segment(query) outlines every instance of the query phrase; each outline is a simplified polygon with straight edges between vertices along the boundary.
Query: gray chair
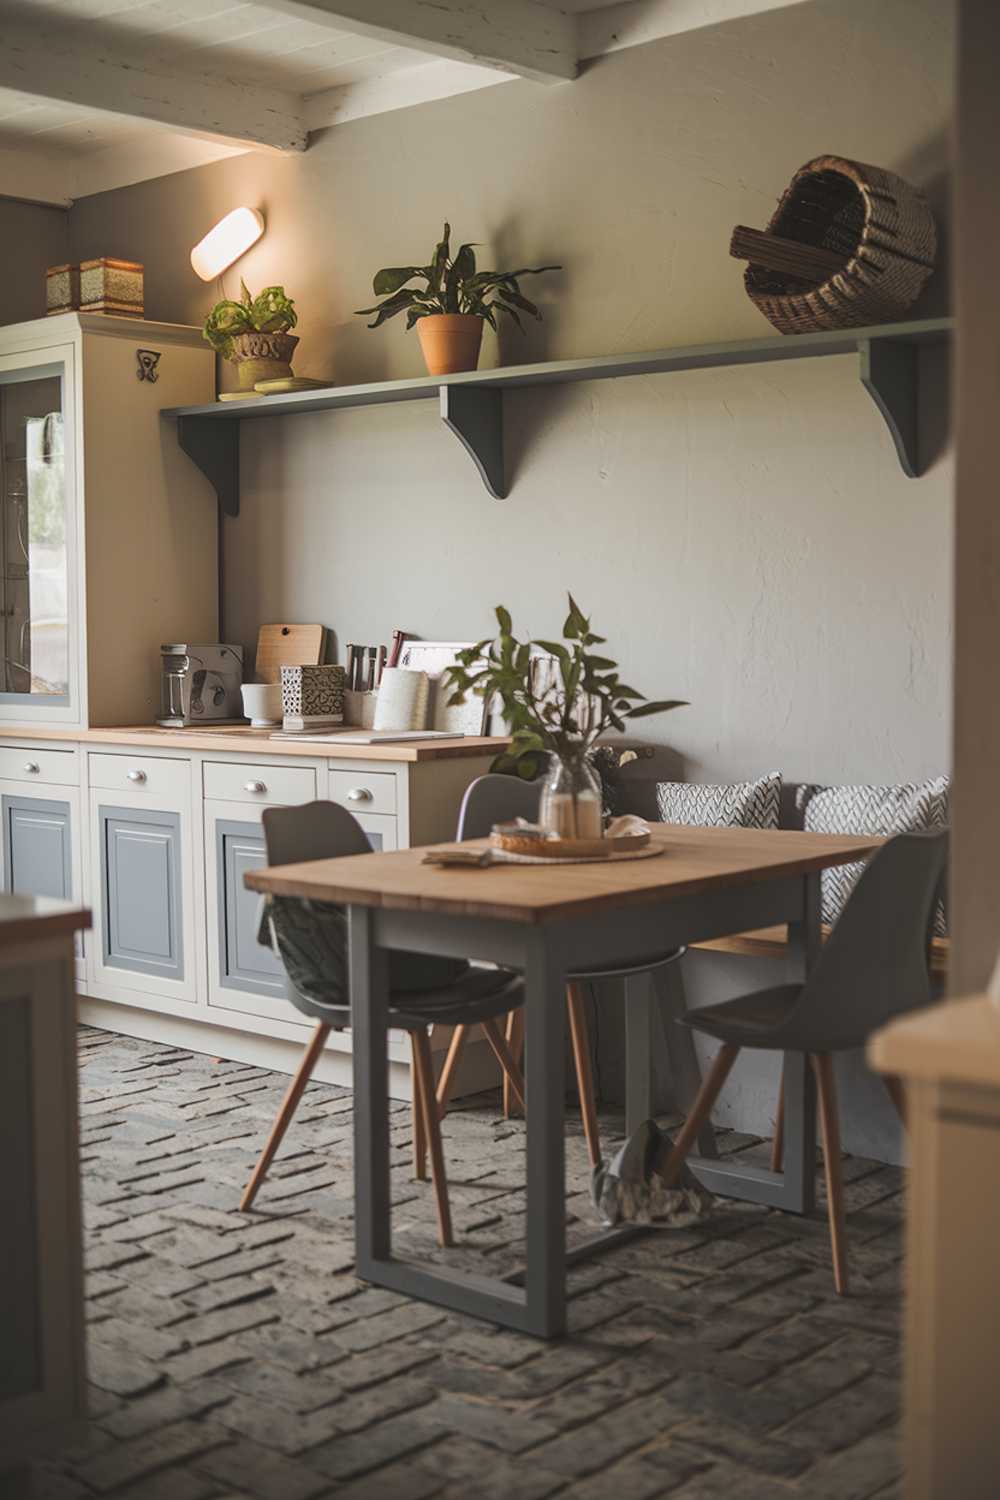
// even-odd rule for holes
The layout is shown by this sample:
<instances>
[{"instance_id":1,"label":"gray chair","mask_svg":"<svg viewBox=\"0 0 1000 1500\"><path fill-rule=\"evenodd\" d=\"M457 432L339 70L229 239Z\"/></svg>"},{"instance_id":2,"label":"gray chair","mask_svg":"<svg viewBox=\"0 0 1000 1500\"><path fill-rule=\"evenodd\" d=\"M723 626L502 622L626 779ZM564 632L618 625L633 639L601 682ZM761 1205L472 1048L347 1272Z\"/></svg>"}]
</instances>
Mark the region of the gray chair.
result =
<instances>
[{"instance_id":1,"label":"gray chair","mask_svg":"<svg viewBox=\"0 0 1000 1500\"><path fill-rule=\"evenodd\" d=\"M601 1163L601 1152L583 986L616 981L624 982L626 1004L632 999L631 986L648 975L654 987L679 1103L686 1108L692 1106L701 1082L696 1055L689 1035L668 1025L684 1011L683 991L666 985L665 970L683 955L684 949L673 949L662 953L639 956L612 969L573 971L567 978L567 1008L584 1128L592 1167ZM479 778L468 787L459 813L458 840L487 837L495 824L520 818L537 819L540 784L504 775L491 774ZM439 1082L437 1098L441 1115L446 1112L454 1074L469 1032L467 1026L456 1028ZM514 1060L520 1063L524 1038L522 1009L512 1013L507 1026L507 1041ZM707 1120L699 1135L704 1154L715 1155L714 1131ZM505 1108L510 1112L509 1080L505 1080ZM648 1055L640 1061L649 1069Z\"/></svg>"},{"instance_id":2,"label":"gray chair","mask_svg":"<svg viewBox=\"0 0 1000 1500\"><path fill-rule=\"evenodd\" d=\"M464 961L393 951L389 963L390 1026L410 1032L413 1058L414 1104L414 1157L418 1176L423 1176L429 1150L437 1205L438 1237L443 1247L453 1243L428 1028L438 1024L480 1024L498 1059L523 1098L523 1081L497 1020L523 1005L524 991L522 977L501 969L474 968ZM267 905L264 925L286 968L286 995L295 1008L318 1023L298 1070L292 1080L239 1206L244 1212L250 1208L287 1129L331 1030L350 1027L347 927L345 911L339 906L275 897ZM331 802L315 802L304 806L267 809L262 817L268 864L281 865L372 853L367 837L349 811Z\"/></svg>"},{"instance_id":3,"label":"gray chair","mask_svg":"<svg viewBox=\"0 0 1000 1500\"><path fill-rule=\"evenodd\" d=\"M835 1284L839 1295L848 1291L848 1271L839 1127L832 1054L862 1047L872 1033L897 1015L932 1004L929 951L935 909L944 876L948 839L946 829L900 834L883 845L867 865L805 983L775 986L689 1013L685 1024L723 1043L661 1173L668 1185L674 1181L700 1128L707 1118L742 1047L805 1053L810 1058L817 1078ZM889 1084L887 1090L901 1113L899 1092Z\"/></svg>"}]
</instances>

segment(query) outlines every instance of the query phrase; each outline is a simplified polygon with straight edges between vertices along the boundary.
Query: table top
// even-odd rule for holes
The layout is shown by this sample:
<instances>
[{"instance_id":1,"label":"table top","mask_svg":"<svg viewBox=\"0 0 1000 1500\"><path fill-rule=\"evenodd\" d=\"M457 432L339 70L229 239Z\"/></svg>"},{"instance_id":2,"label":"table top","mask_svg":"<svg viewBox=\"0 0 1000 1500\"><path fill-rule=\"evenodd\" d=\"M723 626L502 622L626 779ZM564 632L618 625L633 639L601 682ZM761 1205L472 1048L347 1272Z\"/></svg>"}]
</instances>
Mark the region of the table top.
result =
<instances>
[{"instance_id":1,"label":"table top","mask_svg":"<svg viewBox=\"0 0 1000 1500\"><path fill-rule=\"evenodd\" d=\"M708 828L653 824L652 839L664 851L659 857L630 861L552 866L443 867L423 864L424 849L364 855L254 870L246 875L246 885L254 890L336 903L490 918L533 924L580 916L592 911L647 904L722 888L808 874L867 857L883 843L879 837L831 836L787 830ZM467 842L466 849L487 841Z\"/></svg>"},{"instance_id":2,"label":"table top","mask_svg":"<svg viewBox=\"0 0 1000 1500\"><path fill-rule=\"evenodd\" d=\"M868 1057L873 1067L879 1072L897 1074L907 1079L968 1084L975 1087L1000 1087L1000 1005L985 996L975 996L937 1004L894 1021L875 1034L868 1044Z\"/></svg>"},{"instance_id":3,"label":"table top","mask_svg":"<svg viewBox=\"0 0 1000 1500\"><path fill-rule=\"evenodd\" d=\"M473 736L434 740L384 742L372 744L338 744L336 740L320 741L274 740L272 729L253 729L247 724L170 729L155 725L73 729L43 726L0 728L0 743L26 744L49 741L101 746L230 753L370 761L419 762L498 754L509 742L505 737Z\"/></svg>"},{"instance_id":4,"label":"table top","mask_svg":"<svg viewBox=\"0 0 1000 1500\"><path fill-rule=\"evenodd\" d=\"M90 928L92 924L91 913L69 902L46 897L6 893L0 895L0 949L24 942L69 935L78 930Z\"/></svg>"}]
</instances>

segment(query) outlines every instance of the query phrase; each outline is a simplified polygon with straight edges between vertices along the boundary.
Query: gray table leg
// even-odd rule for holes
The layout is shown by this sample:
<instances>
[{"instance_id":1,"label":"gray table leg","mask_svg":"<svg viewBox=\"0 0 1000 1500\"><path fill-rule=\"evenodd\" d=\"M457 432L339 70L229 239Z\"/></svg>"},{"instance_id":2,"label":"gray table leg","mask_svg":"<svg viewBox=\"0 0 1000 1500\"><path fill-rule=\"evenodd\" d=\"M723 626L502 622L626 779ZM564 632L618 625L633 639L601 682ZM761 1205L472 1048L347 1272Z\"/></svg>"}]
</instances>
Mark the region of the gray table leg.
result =
<instances>
[{"instance_id":1,"label":"gray table leg","mask_svg":"<svg viewBox=\"0 0 1000 1500\"><path fill-rule=\"evenodd\" d=\"M675 1107L686 1114L690 1112L701 1086L702 1077L693 1035L689 1027L679 1023L687 1009L681 964L679 960L652 970L650 975L672 1078ZM713 1159L718 1156L714 1127L707 1121L698 1136L698 1150L701 1157Z\"/></svg>"},{"instance_id":2,"label":"gray table leg","mask_svg":"<svg viewBox=\"0 0 1000 1500\"><path fill-rule=\"evenodd\" d=\"M624 979L625 1053L626 1135L630 1136L654 1114L653 1091L653 1003L646 976Z\"/></svg>"},{"instance_id":3,"label":"gray table leg","mask_svg":"<svg viewBox=\"0 0 1000 1500\"><path fill-rule=\"evenodd\" d=\"M815 1203L816 1151L816 1090L815 1077L806 1057L800 1053L786 1053L784 1059L785 1126L784 1173L787 1190L787 1207L793 1212L806 1213L813 1211ZM820 874L804 877L803 921L789 926L790 948L798 955L804 979L808 977L820 954L822 943Z\"/></svg>"},{"instance_id":4,"label":"gray table leg","mask_svg":"<svg viewBox=\"0 0 1000 1500\"><path fill-rule=\"evenodd\" d=\"M357 1274L371 1280L375 1262L389 1259L391 1243L387 1034L388 989L386 953L374 944L372 931L374 915L368 908L352 907L348 910L354 1083L355 1195Z\"/></svg>"},{"instance_id":5,"label":"gray table leg","mask_svg":"<svg viewBox=\"0 0 1000 1500\"><path fill-rule=\"evenodd\" d=\"M546 1338L562 1335L566 1330L565 1041L564 967L556 961L550 943L541 932L529 938L525 974L526 994L527 1186L526 1273L527 1331Z\"/></svg>"}]
</instances>

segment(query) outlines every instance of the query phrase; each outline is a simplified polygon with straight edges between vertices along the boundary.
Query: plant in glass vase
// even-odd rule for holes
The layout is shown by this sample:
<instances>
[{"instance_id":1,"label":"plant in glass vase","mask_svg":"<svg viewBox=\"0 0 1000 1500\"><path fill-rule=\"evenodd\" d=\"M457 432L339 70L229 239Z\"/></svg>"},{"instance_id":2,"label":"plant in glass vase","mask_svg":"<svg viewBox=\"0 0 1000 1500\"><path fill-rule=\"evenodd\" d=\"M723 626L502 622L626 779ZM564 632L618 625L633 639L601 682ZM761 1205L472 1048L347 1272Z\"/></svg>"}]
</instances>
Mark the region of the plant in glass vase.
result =
<instances>
[{"instance_id":1,"label":"plant in glass vase","mask_svg":"<svg viewBox=\"0 0 1000 1500\"><path fill-rule=\"evenodd\" d=\"M550 761L540 803L540 826L563 837L600 838L602 833L601 786L588 757L599 738L611 730L624 732L627 721L662 713L685 704L683 700L650 700L620 679L617 662L592 650L605 644L605 639L593 632L590 622L569 594L569 610L562 629L563 641L516 639L509 611L500 605L495 611L499 632L458 654L456 664L446 670L446 682L453 690L449 704L460 704L468 691L498 702L511 735L511 746L494 763L493 769L534 779L547 756Z\"/></svg>"}]
</instances>

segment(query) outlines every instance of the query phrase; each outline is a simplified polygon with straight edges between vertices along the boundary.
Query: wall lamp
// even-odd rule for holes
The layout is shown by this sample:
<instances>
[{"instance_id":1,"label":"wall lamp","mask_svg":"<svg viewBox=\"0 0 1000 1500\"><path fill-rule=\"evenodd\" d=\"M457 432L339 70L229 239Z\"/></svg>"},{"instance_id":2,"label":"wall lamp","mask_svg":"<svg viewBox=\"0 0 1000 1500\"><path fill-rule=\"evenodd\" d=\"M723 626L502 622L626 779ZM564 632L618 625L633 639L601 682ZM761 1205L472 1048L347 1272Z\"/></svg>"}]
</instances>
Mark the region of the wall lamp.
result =
<instances>
[{"instance_id":1,"label":"wall lamp","mask_svg":"<svg viewBox=\"0 0 1000 1500\"><path fill-rule=\"evenodd\" d=\"M234 210L221 219L192 249L190 258L193 269L203 281L212 281L218 277L261 238L265 225L263 216L258 210L244 206Z\"/></svg>"}]
</instances>

